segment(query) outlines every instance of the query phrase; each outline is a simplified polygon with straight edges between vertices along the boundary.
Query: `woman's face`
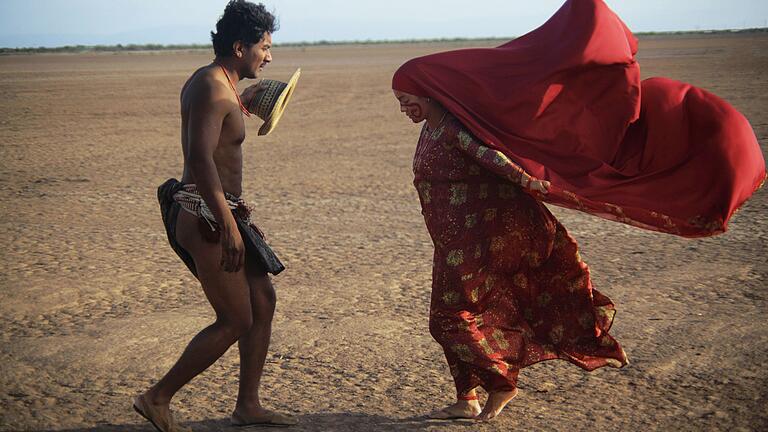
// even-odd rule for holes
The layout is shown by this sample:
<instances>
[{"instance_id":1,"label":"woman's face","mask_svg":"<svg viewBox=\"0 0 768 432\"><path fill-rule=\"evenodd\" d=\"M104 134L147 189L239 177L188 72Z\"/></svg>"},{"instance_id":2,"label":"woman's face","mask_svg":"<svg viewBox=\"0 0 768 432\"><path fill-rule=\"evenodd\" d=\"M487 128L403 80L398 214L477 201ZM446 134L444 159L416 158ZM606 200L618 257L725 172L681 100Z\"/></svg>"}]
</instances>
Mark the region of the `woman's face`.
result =
<instances>
[{"instance_id":1,"label":"woman's face","mask_svg":"<svg viewBox=\"0 0 768 432\"><path fill-rule=\"evenodd\" d=\"M400 111L402 112L415 123L420 123L426 119L430 105L427 98L413 95L399 91L394 90L394 96L398 99L400 106Z\"/></svg>"}]
</instances>

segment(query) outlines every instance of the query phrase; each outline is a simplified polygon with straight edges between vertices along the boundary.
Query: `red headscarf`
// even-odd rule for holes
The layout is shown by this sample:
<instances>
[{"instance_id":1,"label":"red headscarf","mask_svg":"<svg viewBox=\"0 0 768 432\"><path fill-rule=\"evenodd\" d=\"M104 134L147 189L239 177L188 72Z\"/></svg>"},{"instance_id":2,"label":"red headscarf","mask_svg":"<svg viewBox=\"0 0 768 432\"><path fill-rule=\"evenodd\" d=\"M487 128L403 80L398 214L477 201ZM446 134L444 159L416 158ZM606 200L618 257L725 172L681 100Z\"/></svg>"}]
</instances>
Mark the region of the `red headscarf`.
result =
<instances>
[{"instance_id":1,"label":"red headscarf","mask_svg":"<svg viewBox=\"0 0 768 432\"><path fill-rule=\"evenodd\" d=\"M725 232L730 215L765 181L765 161L750 124L737 110L713 94L687 84L657 77L640 82L639 66L635 60L637 41L622 21L600 0L569 0L542 27L497 48L455 50L416 58L405 63L393 76L392 88L396 90L437 100L485 144L505 154L534 177L552 182L544 201L649 229L691 237L705 236Z\"/></svg>"}]
</instances>

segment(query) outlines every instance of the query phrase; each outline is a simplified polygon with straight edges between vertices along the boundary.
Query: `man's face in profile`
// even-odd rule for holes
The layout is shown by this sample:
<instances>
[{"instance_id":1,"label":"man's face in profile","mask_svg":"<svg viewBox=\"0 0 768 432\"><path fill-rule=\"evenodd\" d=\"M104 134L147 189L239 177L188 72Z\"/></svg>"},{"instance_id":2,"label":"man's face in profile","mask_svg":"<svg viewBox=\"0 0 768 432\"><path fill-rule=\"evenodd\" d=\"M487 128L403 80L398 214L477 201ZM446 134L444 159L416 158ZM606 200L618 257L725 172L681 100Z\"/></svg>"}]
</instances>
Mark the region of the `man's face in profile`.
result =
<instances>
[{"instance_id":1,"label":"man's face in profile","mask_svg":"<svg viewBox=\"0 0 768 432\"><path fill-rule=\"evenodd\" d=\"M244 78L257 78L266 65L272 61L271 51L272 43L272 39L271 34L267 32L264 36L261 41L251 46L246 51L243 59L246 64Z\"/></svg>"}]
</instances>

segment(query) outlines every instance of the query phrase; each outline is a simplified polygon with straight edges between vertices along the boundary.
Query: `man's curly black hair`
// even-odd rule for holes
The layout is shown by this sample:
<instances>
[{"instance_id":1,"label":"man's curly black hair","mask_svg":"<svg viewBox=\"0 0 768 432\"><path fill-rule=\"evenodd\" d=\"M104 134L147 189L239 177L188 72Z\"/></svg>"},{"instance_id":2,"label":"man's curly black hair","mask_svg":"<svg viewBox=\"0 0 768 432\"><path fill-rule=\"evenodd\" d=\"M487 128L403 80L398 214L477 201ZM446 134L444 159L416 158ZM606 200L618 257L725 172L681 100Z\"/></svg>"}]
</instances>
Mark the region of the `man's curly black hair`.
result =
<instances>
[{"instance_id":1,"label":"man's curly black hair","mask_svg":"<svg viewBox=\"0 0 768 432\"><path fill-rule=\"evenodd\" d=\"M227 5L223 14L216 25L216 32L211 32L214 51L216 55L224 57L234 55L232 44L238 40L249 46L261 41L265 33L274 33L279 27L275 16L266 10L263 4L257 4L243 0L231 0Z\"/></svg>"}]
</instances>

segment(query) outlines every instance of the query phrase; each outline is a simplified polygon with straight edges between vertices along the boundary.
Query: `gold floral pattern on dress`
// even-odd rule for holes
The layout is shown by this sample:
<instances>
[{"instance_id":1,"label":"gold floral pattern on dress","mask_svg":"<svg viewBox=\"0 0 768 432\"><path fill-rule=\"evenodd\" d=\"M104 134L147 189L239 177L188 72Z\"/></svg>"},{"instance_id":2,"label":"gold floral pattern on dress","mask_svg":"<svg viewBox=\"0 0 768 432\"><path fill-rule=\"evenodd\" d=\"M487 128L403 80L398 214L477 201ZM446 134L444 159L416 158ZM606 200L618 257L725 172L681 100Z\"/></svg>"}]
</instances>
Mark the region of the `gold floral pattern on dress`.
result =
<instances>
[{"instance_id":1,"label":"gold floral pattern on dress","mask_svg":"<svg viewBox=\"0 0 768 432\"><path fill-rule=\"evenodd\" d=\"M465 227L468 228L472 228L476 226L477 224L477 214L475 213L470 213L472 214L467 214L465 217Z\"/></svg>"},{"instance_id":2,"label":"gold floral pattern on dress","mask_svg":"<svg viewBox=\"0 0 768 432\"><path fill-rule=\"evenodd\" d=\"M628 223L634 222L624 214L623 208L617 205L612 204L608 203L604 203L605 208L615 216L617 221L624 223Z\"/></svg>"},{"instance_id":3,"label":"gold floral pattern on dress","mask_svg":"<svg viewBox=\"0 0 768 432\"><path fill-rule=\"evenodd\" d=\"M456 304L459 300L459 293L455 291L448 291L444 293L442 298L445 304L451 306Z\"/></svg>"},{"instance_id":4,"label":"gold floral pattern on dress","mask_svg":"<svg viewBox=\"0 0 768 432\"><path fill-rule=\"evenodd\" d=\"M485 338L481 338L478 342L478 343L486 354L490 356L495 354L495 352L488 342L489 341Z\"/></svg>"},{"instance_id":5,"label":"gold floral pattern on dress","mask_svg":"<svg viewBox=\"0 0 768 432\"><path fill-rule=\"evenodd\" d=\"M585 211L586 207L579 197L575 194L574 193L569 191L563 190L563 195L564 195L570 199L575 205L576 209L583 211Z\"/></svg>"},{"instance_id":6,"label":"gold floral pattern on dress","mask_svg":"<svg viewBox=\"0 0 768 432\"><path fill-rule=\"evenodd\" d=\"M492 275L488 275L484 283L484 291L487 292L491 291L494 287L496 280L495 276Z\"/></svg>"},{"instance_id":7,"label":"gold floral pattern on dress","mask_svg":"<svg viewBox=\"0 0 768 432\"><path fill-rule=\"evenodd\" d=\"M439 140L442 136L445 131L445 125L442 125L436 129L431 135L432 139Z\"/></svg>"},{"instance_id":8,"label":"gold floral pattern on dress","mask_svg":"<svg viewBox=\"0 0 768 432\"><path fill-rule=\"evenodd\" d=\"M511 161L507 156L500 152L495 150L492 150L494 154L493 161L497 166L502 167L509 165L513 165Z\"/></svg>"},{"instance_id":9,"label":"gold floral pattern on dress","mask_svg":"<svg viewBox=\"0 0 768 432\"><path fill-rule=\"evenodd\" d=\"M474 287L470 292L470 301L475 304L479 301L479 287Z\"/></svg>"},{"instance_id":10,"label":"gold floral pattern on dress","mask_svg":"<svg viewBox=\"0 0 768 432\"><path fill-rule=\"evenodd\" d=\"M451 250L448 254L446 258L446 262L449 266L453 266L453 267L461 265L464 261L463 251L459 249L455 250Z\"/></svg>"},{"instance_id":11,"label":"gold floral pattern on dress","mask_svg":"<svg viewBox=\"0 0 768 432\"><path fill-rule=\"evenodd\" d=\"M464 362L470 363L474 361L474 356L469 346L465 344L455 344L451 346L451 350L455 353L460 360Z\"/></svg>"},{"instance_id":12,"label":"gold floral pattern on dress","mask_svg":"<svg viewBox=\"0 0 768 432\"><path fill-rule=\"evenodd\" d=\"M676 225L669 216L665 215L660 215L661 220L665 223L664 228L669 232L675 234L679 233L679 230Z\"/></svg>"},{"instance_id":13,"label":"gold floral pattern on dress","mask_svg":"<svg viewBox=\"0 0 768 432\"><path fill-rule=\"evenodd\" d=\"M488 208L483 211L483 221L486 222L490 222L496 219L497 213L497 209L495 208Z\"/></svg>"},{"instance_id":14,"label":"gold floral pattern on dress","mask_svg":"<svg viewBox=\"0 0 768 432\"><path fill-rule=\"evenodd\" d=\"M476 153L476 157L478 158L482 158L488 150L488 148L483 146L478 146Z\"/></svg>"},{"instance_id":15,"label":"gold floral pattern on dress","mask_svg":"<svg viewBox=\"0 0 768 432\"><path fill-rule=\"evenodd\" d=\"M474 257L476 259L478 259L482 257L482 248L479 244L475 246Z\"/></svg>"},{"instance_id":16,"label":"gold floral pattern on dress","mask_svg":"<svg viewBox=\"0 0 768 432\"><path fill-rule=\"evenodd\" d=\"M721 218L715 219L707 219L700 215L689 219L688 223L692 226L699 229L707 232L711 232L722 231L724 222Z\"/></svg>"},{"instance_id":17,"label":"gold floral pattern on dress","mask_svg":"<svg viewBox=\"0 0 768 432\"><path fill-rule=\"evenodd\" d=\"M468 185L464 183L455 183L451 185L450 190L451 194L450 199L450 204L456 206L466 203L467 197Z\"/></svg>"},{"instance_id":18,"label":"gold floral pattern on dress","mask_svg":"<svg viewBox=\"0 0 768 432\"><path fill-rule=\"evenodd\" d=\"M526 236L521 232L517 230L513 231L508 234L508 238L512 239L514 241L520 241L526 238Z\"/></svg>"},{"instance_id":19,"label":"gold floral pattern on dress","mask_svg":"<svg viewBox=\"0 0 768 432\"><path fill-rule=\"evenodd\" d=\"M481 314L477 314L475 317L475 323L478 328L482 327L485 325L485 321L483 315Z\"/></svg>"},{"instance_id":20,"label":"gold floral pattern on dress","mask_svg":"<svg viewBox=\"0 0 768 432\"><path fill-rule=\"evenodd\" d=\"M599 306L595 308L595 309L599 318L605 322L612 322L614 318L616 312L614 309L604 306Z\"/></svg>"},{"instance_id":21,"label":"gold floral pattern on dress","mask_svg":"<svg viewBox=\"0 0 768 432\"><path fill-rule=\"evenodd\" d=\"M472 273L468 273L463 275L462 274L461 279L462 281L466 281L471 280L474 276L474 274Z\"/></svg>"},{"instance_id":22,"label":"gold floral pattern on dress","mask_svg":"<svg viewBox=\"0 0 768 432\"><path fill-rule=\"evenodd\" d=\"M467 133L464 131L460 131L457 136L460 148L461 148L466 151L469 147L473 140L471 135Z\"/></svg>"},{"instance_id":23,"label":"gold floral pattern on dress","mask_svg":"<svg viewBox=\"0 0 768 432\"><path fill-rule=\"evenodd\" d=\"M512 280L513 284L514 284L524 290L528 289L528 283L526 276L522 273L517 273L513 276Z\"/></svg>"},{"instance_id":24,"label":"gold floral pattern on dress","mask_svg":"<svg viewBox=\"0 0 768 432\"><path fill-rule=\"evenodd\" d=\"M544 344L542 345L543 355L547 358L556 357L557 353L555 347L549 344Z\"/></svg>"},{"instance_id":25,"label":"gold floral pattern on dress","mask_svg":"<svg viewBox=\"0 0 768 432\"><path fill-rule=\"evenodd\" d=\"M430 193L431 189L431 183L424 181L416 183L417 189L424 203L427 204L431 203L431 197Z\"/></svg>"},{"instance_id":26,"label":"gold floral pattern on dress","mask_svg":"<svg viewBox=\"0 0 768 432\"><path fill-rule=\"evenodd\" d=\"M505 333L498 329L494 329L492 336L493 339L499 347L500 349L505 350L509 349L510 346L504 335L504 334Z\"/></svg>"},{"instance_id":27,"label":"gold floral pattern on dress","mask_svg":"<svg viewBox=\"0 0 768 432\"><path fill-rule=\"evenodd\" d=\"M496 236L498 237L493 237L491 240L490 249L491 251L497 253L502 251L503 250L506 243L504 238L500 236Z\"/></svg>"},{"instance_id":28,"label":"gold floral pattern on dress","mask_svg":"<svg viewBox=\"0 0 768 432\"><path fill-rule=\"evenodd\" d=\"M679 232L676 224L672 220L669 216L652 211L650 214L653 218L660 220L663 224L663 229L671 233L678 234ZM642 227L647 227L646 225L642 224L632 224Z\"/></svg>"},{"instance_id":29,"label":"gold floral pattern on dress","mask_svg":"<svg viewBox=\"0 0 768 432\"><path fill-rule=\"evenodd\" d=\"M448 334L454 332L458 327L455 323L448 320L441 320L440 323L440 329L442 333Z\"/></svg>"},{"instance_id":30,"label":"gold floral pattern on dress","mask_svg":"<svg viewBox=\"0 0 768 432\"><path fill-rule=\"evenodd\" d=\"M471 332L471 323L468 322L464 320L462 320L457 323L457 330L461 332Z\"/></svg>"}]
</instances>

